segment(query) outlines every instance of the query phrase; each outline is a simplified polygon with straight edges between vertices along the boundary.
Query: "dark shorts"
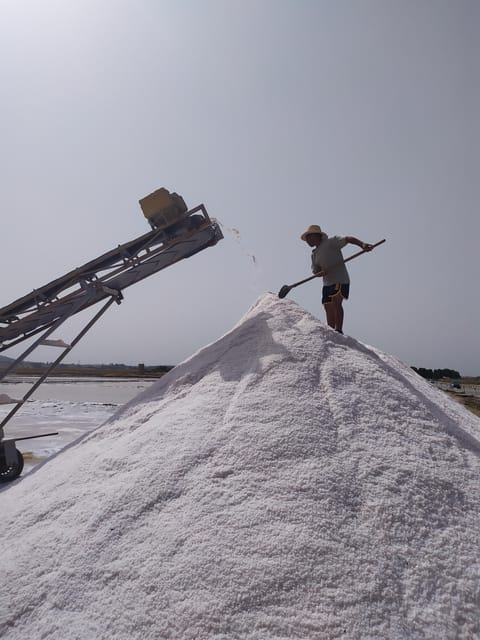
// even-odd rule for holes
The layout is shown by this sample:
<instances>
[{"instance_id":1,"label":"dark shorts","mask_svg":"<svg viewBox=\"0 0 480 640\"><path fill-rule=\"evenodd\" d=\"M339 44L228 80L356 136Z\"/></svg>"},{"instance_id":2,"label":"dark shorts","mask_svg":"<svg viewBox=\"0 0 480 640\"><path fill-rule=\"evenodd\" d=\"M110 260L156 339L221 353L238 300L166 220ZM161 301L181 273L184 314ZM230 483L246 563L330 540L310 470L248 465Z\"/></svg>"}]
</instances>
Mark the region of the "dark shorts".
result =
<instances>
[{"instance_id":1,"label":"dark shorts","mask_svg":"<svg viewBox=\"0 0 480 640\"><path fill-rule=\"evenodd\" d=\"M348 299L349 295L349 284L334 284L330 285L323 286L322 293L322 303L327 304L333 302L333 299L340 295L342 299Z\"/></svg>"}]
</instances>

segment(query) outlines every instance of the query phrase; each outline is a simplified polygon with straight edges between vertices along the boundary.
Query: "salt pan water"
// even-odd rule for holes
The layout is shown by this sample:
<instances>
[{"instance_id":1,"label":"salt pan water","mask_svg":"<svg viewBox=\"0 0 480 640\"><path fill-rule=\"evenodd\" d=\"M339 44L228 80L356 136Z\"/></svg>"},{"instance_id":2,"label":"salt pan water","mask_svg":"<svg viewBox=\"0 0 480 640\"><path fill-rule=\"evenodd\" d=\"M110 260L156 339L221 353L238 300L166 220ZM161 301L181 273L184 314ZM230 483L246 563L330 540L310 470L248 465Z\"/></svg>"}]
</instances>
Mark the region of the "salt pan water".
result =
<instances>
[{"instance_id":1,"label":"salt pan water","mask_svg":"<svg viewBox=\"0 0 480 640\"><path fill-rule=\"evenodd\" d=\"M82 435L99 426L122 405L150 386L155 379L135 378L71 377L50 377L45 381L5 427L5 438L17 438L58 431L58 435L17 442L17 447L25 457L25 466L23 475L42 462ZM31 387L37 378L26 376L11 375L0 383L0 393L5 394L15 399L21 399ZM0 418L3 419L14 405L0 405Z\"/></svg>"}]
</instances>

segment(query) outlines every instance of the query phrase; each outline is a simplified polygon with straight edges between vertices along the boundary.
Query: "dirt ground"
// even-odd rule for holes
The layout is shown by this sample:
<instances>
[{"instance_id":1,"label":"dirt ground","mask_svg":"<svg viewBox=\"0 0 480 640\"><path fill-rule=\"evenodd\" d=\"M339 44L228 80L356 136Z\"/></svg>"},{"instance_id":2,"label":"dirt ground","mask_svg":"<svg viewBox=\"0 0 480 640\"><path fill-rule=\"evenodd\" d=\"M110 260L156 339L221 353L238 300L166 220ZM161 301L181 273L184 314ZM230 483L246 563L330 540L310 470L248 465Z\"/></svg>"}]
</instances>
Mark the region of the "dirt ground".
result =
<instances>
[{"instance_id":1,"label":"dirt ground","mask_svg":"<svg viewBox=\"0 0 480 640\"><path fill-rule=\"evenodd\" d=\"M480 417L480 397L475 395L469 394L468 385L463 386L464 392L458 392L451 390L445 390L451 397L462 404L467 408L473 413L479 417Z\"/></svg>"}]
</instances>

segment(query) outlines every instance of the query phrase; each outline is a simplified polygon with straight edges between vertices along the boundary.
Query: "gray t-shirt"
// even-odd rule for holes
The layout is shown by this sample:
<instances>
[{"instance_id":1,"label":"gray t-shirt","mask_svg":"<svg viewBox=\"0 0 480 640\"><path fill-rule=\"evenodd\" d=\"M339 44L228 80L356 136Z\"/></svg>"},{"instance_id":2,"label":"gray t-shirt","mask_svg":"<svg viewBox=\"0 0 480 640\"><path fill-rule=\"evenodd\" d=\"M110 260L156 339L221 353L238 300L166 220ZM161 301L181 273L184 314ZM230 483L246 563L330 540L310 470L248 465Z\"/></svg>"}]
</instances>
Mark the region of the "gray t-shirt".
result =
<instances>
[{"instance_id":1,"label":"gray t-shirt","mask_svg":"<svg viewBox=\"0 0 480 640\"><path fill-rule=\"evenodd\" d=\"M328 270L328 272L323 278L324 285L339 284L348 284L350 281L347 269L343 261L344 259L341 250L347 243L346 237L335 236L331 237L324 237L320 245L312 250L312 272L315 273L324 270Z\"/></svg>"}]
</instances>

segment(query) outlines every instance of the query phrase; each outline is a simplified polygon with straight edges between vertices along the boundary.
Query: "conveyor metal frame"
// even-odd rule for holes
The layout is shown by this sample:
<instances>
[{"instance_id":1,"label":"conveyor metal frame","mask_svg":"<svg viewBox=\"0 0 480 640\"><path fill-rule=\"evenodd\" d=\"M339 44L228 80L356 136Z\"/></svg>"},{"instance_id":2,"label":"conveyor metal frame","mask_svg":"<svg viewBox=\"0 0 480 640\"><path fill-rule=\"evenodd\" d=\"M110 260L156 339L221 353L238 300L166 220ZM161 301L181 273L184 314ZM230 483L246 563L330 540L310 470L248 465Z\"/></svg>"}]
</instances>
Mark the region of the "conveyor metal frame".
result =
<instances>
[{"instance_id":1,"label":"conveyor metal frame","mask_svg":"<svg viewBox=\"0 0 480 640\"><path fill-rule=\"evenodd\" d=\"M6 306L0 309L0 353L40 333L30 346L7 367L0 371L0 381L16 368L62 324L70 317L102 301L107 301L70 343L64 346L61 354L35 382L21 400L11 402L16 404L0 423L0 453L8 465L15 457L15 440L4 438L4 427L62 360L114 302L121 303L124 289L177 262L216 244L223 236L218 223L210 219L205 207L201 204L185 213L185 218L166 229L155 229L106 253ZM41 434L16 440L38 437L56 434Z\"/></svg>"}]
</instances>

